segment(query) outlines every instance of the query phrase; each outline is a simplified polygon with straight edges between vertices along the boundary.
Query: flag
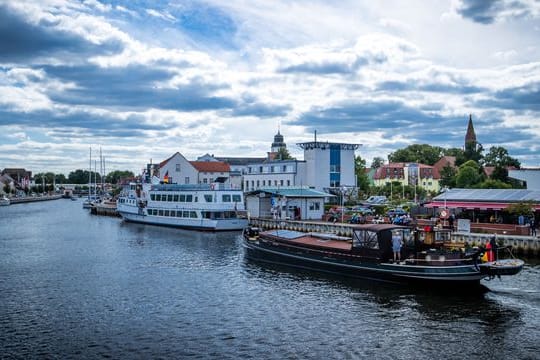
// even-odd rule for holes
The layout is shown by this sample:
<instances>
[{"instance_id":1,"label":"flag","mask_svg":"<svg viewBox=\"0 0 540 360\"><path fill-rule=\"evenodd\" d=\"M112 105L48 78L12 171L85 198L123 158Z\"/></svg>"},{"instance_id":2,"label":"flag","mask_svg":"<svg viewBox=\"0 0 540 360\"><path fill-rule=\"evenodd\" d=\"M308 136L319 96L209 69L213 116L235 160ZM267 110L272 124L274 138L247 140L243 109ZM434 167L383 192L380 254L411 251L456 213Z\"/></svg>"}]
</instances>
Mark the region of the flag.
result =
<instances>
[{"instance_id":1,"label":"flag","mask_svg":"<svg viewBox=\"0 0 540 360\"><path fill-rule=\"evenodd\" d=\"M167 172L165 174L163 179L164 183L168 183L169 182L168 169Z\"/></svg>"}]
</instances>

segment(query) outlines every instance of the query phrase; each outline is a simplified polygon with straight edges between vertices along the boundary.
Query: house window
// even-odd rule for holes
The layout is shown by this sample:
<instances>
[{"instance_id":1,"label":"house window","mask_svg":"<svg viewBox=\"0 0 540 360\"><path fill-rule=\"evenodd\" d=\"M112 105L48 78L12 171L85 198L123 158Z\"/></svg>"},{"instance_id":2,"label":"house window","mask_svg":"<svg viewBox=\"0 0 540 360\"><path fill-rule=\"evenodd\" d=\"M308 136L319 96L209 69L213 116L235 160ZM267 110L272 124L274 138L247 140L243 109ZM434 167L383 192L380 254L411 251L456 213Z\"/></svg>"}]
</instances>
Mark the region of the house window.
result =
<instances>
[{"instance_id":1,"label":"house window","mask_svg":"<svg viewBox=\"0 0 540 360\"><path fill-rule=\"evenodd\" d=\"M176 164L176 172L180 172L181 170L180 164Z\"/></svg>"},{"instance_id":2,"label":"house window","mask_svg":"<svg viewBox=\"0 0 540 360\"><path fill-rule=\"evenodd\" d=\"M283 186L284 185L284 181L282 178L280 181L280 186Z\"/></svg>"},{"instance_id":3,"label":"house window","mask_svg":"<svg viewBox=\"0 0 540 360\"><path fill-rule=\"evenodd\" d=\"M287 170L287 166L285 165L283 165L282 170L284 172L288 171Z\"/></svg>"},{"instance_id":4,"label":"house window","mask_svg":"<svg viewBox=\"0 0 540 360\"><path fill-rule=\"evenodd\" d=\"M287 186L290 186L290 180L287 180Z\"/></svg>"},{"instance_id":5,"label":"house window","mask_svg":"<svg viewBox=\"0 0 540 360\"><path fill-rule=\"evenodd\" d=\"M263 173L263 167L261 166L259 166L259 173Z\"/></svg>"},{"instance_id":6,"label":"house window","mask_svg":"<svg viewBox=\"0 0 540 360\"><path fill-rule=\"evenodd\" d=\"M189 178L190 177L185 177L185 184L189 184L190 183Z\"/></svg>"},{"instance_id":7,"label":"house window","mask_svg":"<svg viewBox=\"0 0 540 360\"><path fill-rule=\"evenodd\" d=\"M260 183L258 179L256 183L258 188L259 186L260 188Z\"/></svg>"}]
</instances>

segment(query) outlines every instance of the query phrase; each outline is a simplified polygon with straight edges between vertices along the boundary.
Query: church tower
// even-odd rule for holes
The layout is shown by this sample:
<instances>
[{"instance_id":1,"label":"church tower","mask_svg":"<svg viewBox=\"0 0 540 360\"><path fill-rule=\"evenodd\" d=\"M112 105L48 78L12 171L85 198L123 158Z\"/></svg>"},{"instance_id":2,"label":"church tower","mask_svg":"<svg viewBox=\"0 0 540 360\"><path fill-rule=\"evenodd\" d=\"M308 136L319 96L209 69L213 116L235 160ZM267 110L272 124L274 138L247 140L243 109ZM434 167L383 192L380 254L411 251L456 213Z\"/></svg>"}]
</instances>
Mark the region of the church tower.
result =
<instances>
[{"instance_id":1,"label":"church tower","mask_svg":"<svg viewBox=\"0 0 540 360\"><path fill-rule=\"evenodd\" d=\"M271 152L274 153L278 153L281 148L285 148L286 150L286 144L284 143L284 139L283 135L281 135L279 130L278 128L278 133L274 136L274 140L271 146Z\"/></svg>"},{"instance_id":2,"label":"church tower","mask_svg":"<svg viewBox=\"0 0 540 360\"><path fill-rule=\"evenodd\" d=\"M472 121L472 115L470 115L467 130L465 137L465 149L469 148L468 147L472 148L476 148L476 145L477 141Z\"/></svg>"}]
</instances>

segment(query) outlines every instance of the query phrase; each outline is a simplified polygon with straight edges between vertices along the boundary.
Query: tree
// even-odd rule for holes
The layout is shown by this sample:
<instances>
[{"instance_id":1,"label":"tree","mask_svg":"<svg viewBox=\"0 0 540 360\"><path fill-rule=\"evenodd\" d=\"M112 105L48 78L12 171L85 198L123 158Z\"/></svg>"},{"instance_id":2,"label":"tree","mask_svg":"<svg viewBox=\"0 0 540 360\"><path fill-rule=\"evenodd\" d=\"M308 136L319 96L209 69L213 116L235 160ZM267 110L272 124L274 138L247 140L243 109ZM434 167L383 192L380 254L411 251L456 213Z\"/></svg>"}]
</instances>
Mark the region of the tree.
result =
<instances>
[{"instance_id":1,"label":"tree","mask_svg":"<svg viewBox=\"0 0 540 360\"><path fill-rule=\"evenodd\" d=\"M508 167L515 167L519 169L521 164L518 160L508 155L508 151L504 147L498 146L492 146L489 151L484 157L484 166L491 166L507 168Z\"/></svg>"},{"instance_id":2,"label":"tree","mask_svg":"<svg viewBox=\"0 0 540 360\"><path fill-rule=\"evenodd\" d=\"M499 180L488 179L483 182L479 184L478 183L478 188L485 189L509 189L513 187L509 184Z\"/></svg>"},{"instance_id":3,"label":"tree","mask_svg":"<svg viewBox=\"0 0 540 360\"><path fill-rule=\"evenodd\" d=\"M120 179L125 178L130 178L134 177L134 176L133 172L127 170L123 171L117 170L112 172L111 172L106 176L105 180L107 183L116 184L118 183Z\"/></svg>"},{"instance_id":4,"label":"tree","mask_svg":"<svg viewBox=\"0 0 540 360\"><path fill-rule=\"evenodd\" d=\"M278 160L285 160L294 159L290 154L286 147L280 147L277 152L276 155L275 159Z\"/></svg>"},{"instance_id":5,"label":"tree","mask_svg":"<svg viewBox=\"0 0 540 360\"><path fill-rule=\"evenodd\" d=\"M368 192L369 190L370 182L368 176L366 172L366 161L359 156L355 156L355 173L357 180L357 187L358 187L360 191Z\"/></svg>"},{"instance_id":6,"label":"tree","mask_svg":"<svg viewBox=\"0 0 540 360\"><path fill-rule=\"evenodd\" d=\"M89 171L87 170L83 170L79 169L69 173L68 178L69 183L74 184L87 184L89 181ZM91 175L91 181L94 182L96 178L96 174L99 182L99 176L96 172L92 172Z\"/></svg>"},{"instance_id":7,"label":"tree","mask_svg":"<svg viewBox=\"0 0 540 360\"><path fill-rule=\"evenodd\" d=\"M470 142L465 144L464 157L465 162L471 160L472 160L479 163L482 161L483 157L483 147L480 143L474 142Z\"/></svg>"},{"instance_id":8,"label":"tree","mask_svg":"<svg viewBox=\"0 0 540 360\"><path fill-rule=\"evenodd\" d=\"M377 169L384 165L385 161L383 158L379 157L374 157L373 159L370 167L373 169Z\"/></svg>"},{"instance_id":9,"label":"tree","mask_svg":"<svg viewBox=\"0 0 540 360\"><path fill-rule=\"evenodd\" d=\"M406 148L397 150L388 156L389 162L409 162L420 163L429 165L433 165L441 158L443 154L443 150L441 147L428 145L429 144L414 144L406 147Z\"/></svg>"},{"instance_id":10,"label":"tree","mask_svg":"<svg viewBox=\"0 0 540 360\"><path fill-rule=\"evenodd\" d=\"M456 186L456 178L457 172L454 167L453 167L448 164L442 168L440 172L440 178L441 176L440 185L442 187L447 187L451 188Z\"/></svg>"},{"instance_id":11,"label":"tree","mask_svg":"<svg viewBox=\"0 0 540 360\"><path fill-rule=\"evenodd\" d=\"M460 188L471 188L483 181L483 177L481 173L480 174L481 169L478 163L472 160L469 160L460 166L458 172L456 176L456 186Z\"/></svg>"}]
</instances>

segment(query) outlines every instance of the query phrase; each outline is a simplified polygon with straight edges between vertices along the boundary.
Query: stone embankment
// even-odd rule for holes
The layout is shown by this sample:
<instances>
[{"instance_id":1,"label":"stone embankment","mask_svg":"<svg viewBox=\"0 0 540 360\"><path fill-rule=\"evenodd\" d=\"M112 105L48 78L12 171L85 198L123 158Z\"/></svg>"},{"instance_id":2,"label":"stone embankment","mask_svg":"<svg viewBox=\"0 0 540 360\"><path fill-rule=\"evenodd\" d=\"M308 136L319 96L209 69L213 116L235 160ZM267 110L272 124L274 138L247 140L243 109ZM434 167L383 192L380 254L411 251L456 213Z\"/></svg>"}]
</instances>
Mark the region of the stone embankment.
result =
<instances>
[{"instance_id":1,"label":"stone embankment","mask_svg":"<svg viewBox=\"0 0 540 360\"><path fill-rule=\"evenodd\" d=\"M44 196L38 196L18 197L14 197L10 198L10 203L11 205L16 204L32 202L43 201L56 200L62 198L62 196L60 195L48 195Z\"/></svg>"}]
</instances>

